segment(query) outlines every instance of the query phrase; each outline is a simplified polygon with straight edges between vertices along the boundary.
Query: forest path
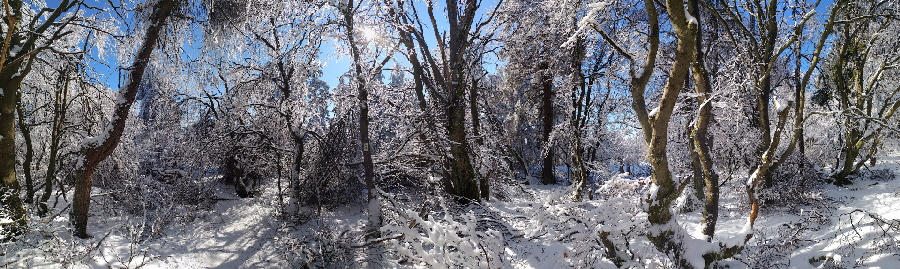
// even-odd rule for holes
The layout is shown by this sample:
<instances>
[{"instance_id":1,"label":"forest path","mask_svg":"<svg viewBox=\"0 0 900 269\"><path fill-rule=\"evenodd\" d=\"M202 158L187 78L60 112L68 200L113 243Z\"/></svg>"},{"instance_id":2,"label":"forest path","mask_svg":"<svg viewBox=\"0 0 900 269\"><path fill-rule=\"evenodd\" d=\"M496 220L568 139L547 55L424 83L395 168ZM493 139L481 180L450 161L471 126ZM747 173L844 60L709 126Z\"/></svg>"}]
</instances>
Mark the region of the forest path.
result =
<instances>
[{"instance_id":1,"label":"forest path","mask_svg":"<svg viewBox=\"0 0 900 269\"><path fill-rule=\"evenodd\" d=\"M264 195L248 198L238 198L230 186L219 186L215 194L220 199L210 211L203 218L183 227L169 229L166 236L155 240L151 247L159 256L157 261L147 264L152 268L283 268L287 265L281 263L280 254L273 244L279 220L275 216L274 207L267 205L273 199L260 197L273 197Z\"/></svg>"}]
</instances>

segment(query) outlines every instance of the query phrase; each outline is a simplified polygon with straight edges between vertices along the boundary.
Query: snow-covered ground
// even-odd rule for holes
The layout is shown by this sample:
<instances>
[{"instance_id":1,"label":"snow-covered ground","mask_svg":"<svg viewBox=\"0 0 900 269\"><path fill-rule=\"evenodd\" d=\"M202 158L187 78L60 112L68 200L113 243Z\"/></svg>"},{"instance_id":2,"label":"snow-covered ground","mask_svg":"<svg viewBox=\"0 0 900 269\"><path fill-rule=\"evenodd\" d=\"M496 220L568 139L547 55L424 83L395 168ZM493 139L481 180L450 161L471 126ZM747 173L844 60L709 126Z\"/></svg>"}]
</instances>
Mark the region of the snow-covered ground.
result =
<instances>
[{"instance_id":1,"label":"snow-covered ground","mask_svg":"<svg viewBox=\"0 0 900 269\"><path fill-rule=\"evenodd\" d=\"M0 265L18 268L279 268L300 267L308 261L313 265L328 265L330 261L317 255L346 255L363 253L352 249L360 246L364 215L362 208L342 208L323 212L315 219L281 219L274 188L269 188L255 198L240 199L231 194L230 187L221 187L216 191L219 201L209 210L196 213L196 217L185 221L172 220L148 238L141 236L142 230L155 229L142 227L143 217L105 210L93 210L90 233L96 238L85 240L73 240L65 228L66 216L56 216L51 220L32 224L35 231L24 240L8 247L0 258ZM466 266L489 268L609 268L615 265L601 256L605 250L597 235L606 232L615 246L628 246L629 250L617 249L620 254L634 256L631 267L653 267L665 263L653 247L640 238L643 220L639 202L632 199L647 189L642 181L621 179L616 184L609 184L595 194L600 200L578 203L567 202L568 188L556 186L527 185L507 201L493 201L479 207L455 208L457 214L432 213L417 217L420 208L393 208L401 215L381 229L385 240L378 244L384 256L379 262L384 267L415 267L424 268ZM861 179L849 187L824 186L823 194L834 202L825 210L802 207L797 210L765 210L757 225L757 233L743 253L719 264L728 268L752 268L767 265L779 268L900 268L900 179L886 180ZM718 236L725 237L742 229L744 219L738 214L723 214ZM877 169L888 169L900 175L900 155L893 154L881 159ZM699 213L681 216L682 225L689 231L695 228ZM346 264L363 265L358 258L335 258ZM432 208L439 208L436 201L431 201ZM789 240L784 237L797 236L798 240ZM764 256L771 260L753 260ZM334 240L326 245L323 239Z\"/></svg>"},{"instance_id":2,"label":"snow-covered ground","mask_svg":"<svg viewBox=\"0 0 900 269\"><path fill-rule=\"evenodd\" d=\"M796 250L790 257L790 264L800 268L815 267L808 262L818 260L815 264L823 268L832 265L847 268L900 268L900 178L896 178L888 181L868 180L859 180L853 185L846 187L827 186L827 195L837 200L836 209L829 213L831 225L823 228L807 240L811 243ZM900 153L881 159L875 169L887 169L900 177Z\"/></svg>"}]
</instances>

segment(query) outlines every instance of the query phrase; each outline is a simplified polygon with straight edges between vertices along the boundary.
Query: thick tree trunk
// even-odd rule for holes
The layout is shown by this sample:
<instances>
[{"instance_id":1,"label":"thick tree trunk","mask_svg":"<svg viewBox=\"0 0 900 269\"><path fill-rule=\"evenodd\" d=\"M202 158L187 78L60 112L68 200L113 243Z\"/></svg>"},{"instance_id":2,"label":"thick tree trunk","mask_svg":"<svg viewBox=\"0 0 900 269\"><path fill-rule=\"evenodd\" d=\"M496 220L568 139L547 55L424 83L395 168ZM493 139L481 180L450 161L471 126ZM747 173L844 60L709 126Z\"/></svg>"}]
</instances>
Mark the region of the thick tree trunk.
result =
<instances>
[{"instance_id":1,"label":"thick tree trunk","mask_svg":"<svg viewBox=\"0 0 900 269\"><path fill-rule=\"evenodd\" d=\"M554 173L553 152L553 147L551 143L551 135L554 121L553 104L553 78L549 69L549 64L546 62L541 62L538 67L540 73L541 99L542 129L542 140L546 153L543 158L542 175L542 183L546 185L557 183Z\"/></svg>"},{"instance_id":2,"label":"thick tree trunk","mask_svg":"<svg viewBox=\"0 0 900 269\"><path fill-rule=\"evenodd\" d=\"M0 203L2 203L2 208L12 221L0 223L1 230L4 230L6 234L0 235L0 239L20 234L25 231L27 223L26 214L26 210L20 196L20 186L16 176L15 121L16 115L15 111L16 101L16 97L15 92L22 81L18 78L18 81L10 80L4 80L4 84L0 85L3 95L0 95ZM2 77L8 78L7 74L2 74Z\"/></svg>"},{"instance_id":3,"label":"thick tree trunk","mask_svg":"<svg viewBox=\"0 0 900 269\"><path fill-rule=\"evenodd\" d=\"M0 225L6 234L0 234L0 239L7 239L24 232L27 225L26 210L20 196L21 187L16 176L16 153L15 132L16 106L18 102L18 92L27 70L20 73L20 69L24 68L22 62L10 60L15 55L10 55L10 47L19 46L24 42L21 35L12 32L19 29L18 25L22 18L23 1L19 0L13 0L4 2L9 6L5 7L12 16L2 16L6 31L0 31L3 42L2 51L0 51L0 202L2 209L10 218L11 222L3 221ZM25 52L31 47L24 47Z\"/></svg>"},{"instance_id":4,"label":"thick tree trunk","mask_svg":"<svg viewBox=\"0 0 900 269\"><path fill-rule=\"evenodd\" d=\"M449 79L446 86L447 94L446 114L448 118L447 129L447 134L450 141L450 176L448 189L452 190L450 194L456 196L456 200L461 203L477 202L488 198L488 193L482 193L476 178L476 174L469 155L470 149L466 134L466 104L465 100L466 88L465 52L469 44L469 33L478 5L476 0L465 0L465 9L461 15L458 0L446 0L449 25L448 57Z\"/></svg>"},{"instance_id":5,"label":"thick tree trunk","mask_svg":"<svg viewBox=\"0 0 900 269\"><path fill-rule=\"evenodd\" d=\"M87 233L87 224L89 215L91 186L93 178L93 175L97 165L87 161L82 168L76 170L73 175L75 179L75 191L73 199L72 210L70 220L74 225L74 236L85 239L93 237Z\"/></svg>"},{"instance_id":6,"label":"thick tree trunk","mask_svg":"<svg viewBox=\"0 0 900 269\"><path fill-rule=\"evenodd\" d=\"M447 108L448 121L447 128L447 133L450 140L450 151L451 155L450 166L450 185L451 195L457 196L457 201L461 203L468 203L474 201L480 201L481 191L475 178L475 173L470 160L468 143L466 139L465 126L465 111L462 100L451 95L450 104Z\"/></svg>"},{"instance_id":7,"label":"thick tree trunk","mask_svg":"<svg viewBox=\"0 0 900 269\"><path fill-rule=\"evenodd\" d=\"M844 146L841 151L841 162L837 172L832 177L835 179L834 184L840 186L852 184L848 177L855 172L855 164L856 160L859 156L859 148L856 146L859 139L859 133L856 128L858 126L852 126L853 121L846 119L844 127L848 130L844 140Z\"/></svg>"},{"instance_id":8,"label":"thick tree trunk","mask_svg":"<svg viewBox=\"0 0 900 269\"><path fill-rule=\"evenodd\" d=\"M114 151L121 139L129 113L142 79L166 21L174 8L180 1L176 0L160 0L154 7L149 21L149 25L142 43L132 65L126 86L120 90L121 98L116 105L113 116L108 126L98 136L83 141L81 150L82 162L76 169L74 173L76 185L71 217L74 227L74 234L82 239L91 237L87 232L87 224L89 212L91 186L94 172L99 164L104 160Z\"/></svg>"}]
</instances>

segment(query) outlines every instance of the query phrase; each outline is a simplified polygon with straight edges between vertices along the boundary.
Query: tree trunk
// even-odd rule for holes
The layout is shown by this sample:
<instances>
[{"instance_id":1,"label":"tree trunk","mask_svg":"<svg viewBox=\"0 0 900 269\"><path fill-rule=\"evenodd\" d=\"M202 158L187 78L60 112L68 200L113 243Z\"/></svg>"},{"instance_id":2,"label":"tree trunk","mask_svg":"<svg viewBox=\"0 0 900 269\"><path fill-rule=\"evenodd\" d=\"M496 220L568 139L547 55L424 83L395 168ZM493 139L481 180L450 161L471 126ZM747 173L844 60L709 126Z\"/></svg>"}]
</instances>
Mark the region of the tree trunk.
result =
<instances>
[{"instance_id":1,"label":"tree trunk","mask_svg":"<svg viewBox=\"0 0 900 269\"><path fill-rule=\"evenodd\" d=\"M3 45L0 60L0 202L2 209L13 222L0 223L1 230L5 230L5 234L0 234L0 238L7 239L25 232L27 224L26 210L20 196L21 187L16 176L15 120L16 116L17 95L26 72L19 73L23 66L22 61L8 61L7 57L12 57L9 51L11 47L21 45L24 41L20 34L13 34L11 30L18 30L19 23L22 19L22 12L23 2L19 0L7 1L7 13L11 16L3 16L6 31L2 31ZM31 50L27 46L24 51Z\"/></svg>"},{"instance_id":2,"label":"tree trunk","mask_svg":"<svg viewBox=\"0 0 900 269\"><path fill-rule=\"evenodd\" d=\"M304 140L302 136L298 137L297 134L292 134L295 146L295 150L291 168L291 185L293 189L293 193L295 198L299 200L300 198L301 187L300 172L302 168L302 161L304 158L305 149Z\"/></svg>"},{"instance_id":3,"label":"tree trunk","mask_svg":"<svg viewBox=\"0 0 900 269\"><path fill-rule=\"evenodd\" d=\"M158 42L162 30L165 26L165 22L180 0L160 0L153 8L148 27L145 36L132 65L126 86L120 90L121 101L117 102L112 119L107 127L101 132L100 136L83 140L81 149L82 163L76 169L74 173L76 186L71 217L74 227L74 234L82 239L91 237L87 232L87 224L89 211L91 186L94 172L99 164L109 156L115 149L120 141L132 105L155 47Z\"/></svg>"},{"instance_id":4,"label":"tree trunk","mask_svg":"<svg viewBox=\"0 0 900 269\"><path fill-rule=\"evenodd\" d=\"M704 189L705 191L705 182L703 178L703 170L702 170L700 157L697 150L695 140L691 136L694 129L694 124L689 121L686 127L686 132L688 136L688 149L690 153L691 161L691 169L692 173L691 175L692 187L695 196L698 200L703 201L705 200Z\"/></svg>"},{"instance_id":5,"label":"tree trunk","mask_svg":"<svg viewBox=\"0 0 900 269\"><path fill-rule=\"evenodd\" d=\"M707 241L711 242L714 237L718 215L719 197L719 187L718 176L713 168L713 159L711 155L712 142L709 136L708 128L713 116L711 100L712 89L708 71L706 69L703 48L702 27L700 21L701 17L699 11L699 0L689 0L688 10L697 21L695 37L694 63L692 67L695 88L695 92L699 94L697 100L699 112L691 135L696 151L697 159L701 167L703 180L705 184L703 222L703 234L707 236Z\"/></svg>"},{"instance_id":6,"label":"tree trunk","mask_svg":"<svg viewBox=\"0 0 900 269\"><path fill-rule=\"evenodd\" d=\"M478 111L478 96L479 86L477 80L473 80L469 90L469 105L470 117L472 125L472 130L475 144L478 148L483 145L483 138L480 132L480 114ZM489 195L489 178L482 175L481 176L477 176L479 184L480 197L486 200Z\"/></svg>"},{"instance_id":7,"label":"tree trunk","mask_svg":"<svg viewBox=\"0 0 900 269\"><path fill-rule=\"evenodd\" d=\"M659 103L659 107L655 109L655 113L650 113L648 120L650 130L650 142L648 146L649 162L653 170L652 183L657 187L654 198L649 207L648 221L653 225L665 227L672 221L671 205L679 193L679 187L673 181L666 152L668 137L668 126L679 94L684 86L690 71L691 64L694 60L696 37L696 22L688 21L684 7L684 0L666 0L666 7L677 38L677 45L672 66ZM677 264L683 266L687 264L683 257L683 247L678 240L673 228L664 228L657 232L650 233L648 237L661 252L669 253Z\"/></svg>"},{"instance_id":8,"label":"tree trunk","mask_svg":"<svg viewBox=\"0 0 900 269\"><path fill-rule=\"evenodd\" d=\"M374 181L374 166L372 156L372 147L369 135L369 118L367 82L366 74L364 74L361 59L360 51L355 39L355 35L354 12L355 8L354 1L350 0L346 8L342 10L344 20L346 35L349 44L354 67L354 77L353 81L356 82L359 113L359 137L362 150L364 175L368 202L368 225L367 238L376 238L380 237L381 217L381 206L378 198L377 191Z\"/></svg>"},{"instance_id":9,"label":"tree trunk","mask_svg":"<svg viewBox=\"0 0 900 269\"><path fill-rule=\"evenodd\" d=\"M465 0L465 9L461 15L460 13L458 0L446 0L449 25L448 57L449 77L447 88L447 97L446 114L448 118L447 131L450 144L450 182L451 195L457 196L456 200L461 203L477 202L489 197L479 188L469 154L470 150L466 135L465 122L466 104L465 100L466 88L465 52L469 44L469 31L472 25L478 4L476 0Z\"/></svg>"},{"instance_id":10,"label":"tree trunk","mask_svg":"<svg viewBox=\"0 0 900 269\"><path fill-rule=\"evenodd\" d=\"M70 220L73 224L75 226L74 235L83 239L91 238L92 236L87 233L87 224L89 215L91 186L94 172L96 168L96 164L91 164L87 161L82 168L75 170L73 175L75 179L75 191L73 199L72 210Z\"/></svg>"},{"instance_id":11,"label":"tree trunk","mask_svg":"<svg viewBox=\"0 0 900 269\"><path fill-rule=\"evenodd\" d=\"M2 208L12 221L11 223L0 223L0 227L6 232L0 236L0 238L6 238L23 233L27 226L26 210L20 196L20 186L16 174L15 121L16 115L15 111L16 103L16 97L15 92L18 88L21 82L21 76L17 79L11 80L2 80L0 95L0 203L2 203ZM9 76L3 72L2 77L9 78Z\"/></svg>"},{"instance_id":12,"label":"tree trunk","mask_svg":"<svg viewBox=\"0 0 900 269\"><path fill-rule=\"evenodd\" d=\"M54 96L53 110L54 112L52 124L48 162L44 180L44 189L43 193L39 199L37 214L42 217L49 213L48 201L53 192L53 183L56 179L58 156L65 121L67 112L66 104L68 99L69 77L69 70L65 69L60 75L59 79L62 85L56 89Z\"/></svg>"},{"instance_id":13,"label":"tree trunk","mask_svg":"<svg viewBox=\"0 0 900 269\"><path fill-rule=\"evenodd\" d=\"M26 122L25 112L21 102L21 91L19 91L17 95L18 102L17 103L16 109L18 116L18 125L25 143L26 152L23 161L22 161L23 175L25 179L25 188L26 194L24 202L32 205L34 201L35 192L32 169L32 165L34 157L34 151L33 142L31 134L31 129Z\"/></svg>"},{"instance_id":14,"label":"tree trunk","mask_svg":"<svg viewBox=\"0 0 900 269\"><path fill-rule=\"evenodd\" d=\"M547 62L541 62L538 68L541 75L540 79L542 102L541 110L543 127L542 132L543 145L546 150L543 160L542 173L542 183L546 185L557 183L554 175L553 152L553 146L550 139L554 120L553 105L553 78Z\"/></svg>"},{"instance_id":15,"label":"tree trunk","mask_svg":"<svg viewBox=\"0 0 900 269\"><path fill-rule=\"evenodd\" d=\"M573 73L572 77L574 85L571 91L572 112L570 116L571 139L570 145L571 149L571 161L574 166L573 177L573 182L576 186L575 194L573 198L574 201L581 201L586 190L588 174L584 159L585 152L582 140L582 130L585 125L588 110L585 103L590 94L585 83L582 68L585 47L583 38L579 38L574 45L570 65ZM549 106L552 112L552 101ZM590 192L588 199L592 199Z\"/></svg>"}]
</instances>

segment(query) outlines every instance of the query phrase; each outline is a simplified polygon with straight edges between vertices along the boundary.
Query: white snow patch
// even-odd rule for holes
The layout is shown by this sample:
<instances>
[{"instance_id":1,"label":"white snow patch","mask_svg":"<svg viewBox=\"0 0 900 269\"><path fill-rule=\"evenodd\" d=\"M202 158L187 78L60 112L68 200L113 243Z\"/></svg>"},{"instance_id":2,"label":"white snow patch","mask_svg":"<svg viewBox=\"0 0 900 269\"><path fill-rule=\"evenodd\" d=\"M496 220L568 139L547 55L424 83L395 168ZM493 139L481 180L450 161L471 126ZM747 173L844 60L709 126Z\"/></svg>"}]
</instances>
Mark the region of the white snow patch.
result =
<instances>
[{"instance_id":1,"label":"white snow patch","mask_svg":"<svg viewBox=\"0 0 900 269\"><path fill-rule=\"evenodd\" d=\"M774 99L775 111L776 109L777 113L781 113L786 109L788 108L788 104L781 101L780 100L779 98L775 97Z\"/></svg>"},{"instance_id":2,"label":"white snow patch","mask_svg":"<svg viewBox=\"0 0 900 269\"><path fill-rule=\"evenodd\" d=\"M685 9L684 11L687 21L687 22L690 26L690 24L696 25L698 23L696 18L691 15L688 10L689 9Z\"/></svg>"}]
</instances>

